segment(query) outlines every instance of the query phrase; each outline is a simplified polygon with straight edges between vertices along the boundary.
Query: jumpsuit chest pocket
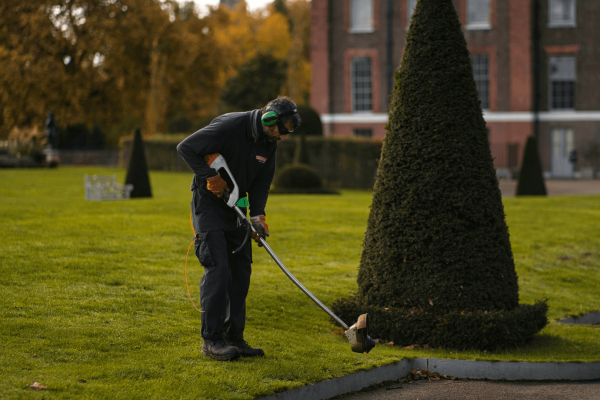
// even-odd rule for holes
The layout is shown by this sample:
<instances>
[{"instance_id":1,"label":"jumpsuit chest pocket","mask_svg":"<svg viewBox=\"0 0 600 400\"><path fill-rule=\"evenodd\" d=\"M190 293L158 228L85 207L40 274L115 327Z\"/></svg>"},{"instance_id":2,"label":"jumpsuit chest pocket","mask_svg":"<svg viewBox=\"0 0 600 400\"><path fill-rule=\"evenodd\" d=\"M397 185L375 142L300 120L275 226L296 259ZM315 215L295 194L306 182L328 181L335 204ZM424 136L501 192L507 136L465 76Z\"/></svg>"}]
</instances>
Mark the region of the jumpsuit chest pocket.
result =
<instances>
[{"instance_id":1,"label":"jumpsuit chest pocket","mask_svg":"<svg viewBox=\"0 0 600 400\"><path fill-rule=\"evenodd\" d=\"M195 245L195 253L203 267L209 267L214 266L213 258L210 251L210 247L208 241L208 232L203 232L205 233L199 232L201 233L197 233L198 240L197 238Z\"/></svg>"}]
</instances>

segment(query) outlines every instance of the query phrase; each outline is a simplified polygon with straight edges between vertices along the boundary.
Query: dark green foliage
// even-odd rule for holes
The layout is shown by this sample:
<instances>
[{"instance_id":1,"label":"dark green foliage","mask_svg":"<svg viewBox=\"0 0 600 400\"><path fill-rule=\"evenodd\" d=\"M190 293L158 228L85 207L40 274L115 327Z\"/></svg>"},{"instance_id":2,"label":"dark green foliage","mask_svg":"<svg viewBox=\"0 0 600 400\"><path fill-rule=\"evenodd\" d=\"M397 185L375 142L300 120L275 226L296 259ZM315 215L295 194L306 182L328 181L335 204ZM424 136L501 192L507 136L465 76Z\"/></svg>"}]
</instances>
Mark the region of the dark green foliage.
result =
<instances>
[{"instance_id":1,"label":"dark green foliage","mask_svg":"<svg viewBox=\"0 0 600 400\"><path fill-rule=\"evenodd\" d=\"M314 188L320 188L322 185L321 179L317 171L313 168L304 164L292 164L282 168L277 174L274 181L275 187L286 188L286 189L293 188L305 189Z\"/></svg>"},{"instance_id":2,"label":"dark green foliage","mask_svg":"<svg viewBox=\"0 0 600 400\"><path fill-rule=\"evenodd\" d=\"M274 179L274 188L270 193L338 193L336 192L322 187L322 181L316 169L306 164L289 164L280 169Z\"/></svg>"},{"instance_id":3,"label":"dark green foliage","mask_svg":"<svg viewBox=\"0 0 600 400\"><path fill-rule=\"evenodd\" d=\"M287 17L288 17L289 11L288 7L285 0L274 0L272 4L275 11Z\"/></svg>"},{"instance_id":4,"label":"dark green foliage","mask_svg":"<svg viewBox=\"0 0 600 400\"><path fill-rule=\"evenodd\" d=\"M278 59L270 54L260 53L242 65L239 69L237 75L227 81L224 86L221 93L221 100L225 111L246 111L263 107L270 101L276 98L280 94L280 90L285 82L286 77L287 61L282 59Z\"/></svg>"},{"instance_id":5,"label":"dark green foliage","mask_svg":"<svg viewBox=\"0 0 600 400\"><path fill-rule=\"evenodd\" d=\"M106 138L99 125L94 125L91 132L84 124L80 124L76 125L70 125L63 129L57 126L58 138L58 148L65 150L101 149L106 148Z\"/></svg>"},{"instance_id":6,"label":"dark green foliage","mask_svg":"<svg viewBox=\"0 0 600 400\"><path fill-rule=\"evenodd\" d=\"M370 306L380 309L401 303L405 309L427 309L432 301L436 306L430 313L443 319L447 314L464 313L511 311L518 307L518 285L502 201L468 52L456 11L451 0L420 0L413 15L401 67L395 74L395 85L390 104L388 131L383 146L358 276L359 296ZM429 330L431 325L421 326L422 320L416 319L410 321L416 331ZM334 312L339 312L344 306L344 300L335 303ZM387 332L393 332L397 327L389 325ZM445 348L454 342L439 342ZM374 336L384 333L373 328ZM348 307L355 303L350 298Z\"/></svg>"},{"instance_id":7,"label":"dark green foliage","mask_svg":"<svg viewBox=\"0 0 600 400\"><path fill-rule=\"evenodd\" d=\"M306 141L306 135L302 133L297 135L296 134L294 140L296 138L297 144L294 156L294 164L310 164L308 151Z\"/></svg>"},{"instance_id":8,"label":"dark green foliage","mask_svg":"<svg viewBox=\"0 0 600 400\"><path fill-rule=\"evenodd\" d=\"M86 126L82 124L76 125L70 125L66 127L66 129L57 128L58 134L58 148L63 150L78 149L82 149L86 148L87 143L90 133Z\"/></svg>"},{"instance_id":9,"label":"dark green foliage","mask_svg":"<svg viewBox=\"0 0 600 400\"><path fill-rule=\"evenodd\" d=\"M193 132L195 132L207 126L218 116L214 114L210 114L210 115L203 117L196 121L195 122L193 128Z\"/></svg>"},{"instance_id":10,"label":"dark green foliage","mask_svg":"<svg viewBox=\"0 0 600 400\"><path fill-rule=\"evenodd\" d=\"M95 124L92 129L92 130L88 139L87 148L92 149L104 149L106 146L106 138L99 125Z\"/></svg>"},{"instance_id":11,"label":"dark green foliage","mask_svg":"<svg viewBox=\"0 0 600 400\"><path fill-rule=\"evenodd\" d=\"M184 133L191 132L193 124L193 121L185 115L178 115L170 120L167 127L167 133Z\"/></svg>"},{"instance_id":12,"label":"dark green foliage","mask_svg":"<svg viewBox=\"0 0 600 400\"><path fill-rule=\"evenodd\" d=\"M295 128L294 135L296 133L314 136L323 136L323 131L322 122L319 115L313 108L306 106L298 106L298 112L302 120L301 124L296 130Z\"/></svg>"},{"instance_id":13,"label":"dark green foliage","mask_svg":"<svg viewBox=\"0 0 600 400\"><path fill-rule=\"evenodd\" d=\"M519 179L516 191L516 196L531 195L540 195L545 196L547 193L543 176L537 143L535 136L530 136L527 140L519 175Z\"/></svg>"},{"instance_id":14,"label":"dark green foliage","mask_svg":"<svg viewBox=\"0 0 600 400\"><path fill-rule=\"evenodd\" d=\"M392 342L396 345L406 346L415 344L457 349L461 350L474 349L492 351L507 349L527 344L548 322L546 315L548 308L545 299L533 305L521 304L516 309L495 311L481 310L470 312L454 311L441 315L436 310L437 305L420 308L397 308L392 306L384 308L366 304L364 299L353 297L343 301L338 300L333 306L338 317L345 321L356 321L359 315L369 313L370 336Z\"/></svg>"},{"instance_id":15,"label":"dark green foliage","mask_svg":"<svg viewBox=\"0 0 600 400\"><path fill-rule=\"evenodd\" d=\"M134 187L130 197L152 197L152 195L144 147L144 143L139 129L136 129L130 153L128 167L125 184L133 184Z\"/></svg>"},{"instance_id":16,"label":"dark green foliage","mask_svg":"<svg viewBox=\"0 0 600 400\"><path fill-rule=\"evenodd\" d=\"M192 133L197 131L205 127L211 123L218 115L211 114L194 121L185 115L180 115L176 116L169 121L167 128L167 133Z\"/></svg>"}]
</instances>

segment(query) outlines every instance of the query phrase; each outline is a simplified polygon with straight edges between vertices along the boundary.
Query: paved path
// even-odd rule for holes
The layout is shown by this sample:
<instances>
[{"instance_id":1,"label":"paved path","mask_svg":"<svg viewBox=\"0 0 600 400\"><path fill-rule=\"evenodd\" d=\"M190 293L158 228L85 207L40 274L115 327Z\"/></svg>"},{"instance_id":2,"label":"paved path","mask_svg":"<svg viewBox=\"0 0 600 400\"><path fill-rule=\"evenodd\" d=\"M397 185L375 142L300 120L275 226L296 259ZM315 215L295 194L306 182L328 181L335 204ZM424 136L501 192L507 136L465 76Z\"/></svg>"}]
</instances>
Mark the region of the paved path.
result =
<instances>
[{"instance_id":1,"label":"paved path","mask_svg":"<svg viewBox=\"0 0 600 400\"><path fill-rule=\"evenodd\" d=\"M512 400L516 399L539 400L565 400L569 399L586 400L600 400L600 381L564 382L512 382L500 381L444 380L435 382L419 381L412 383L390 383L377 385L360 392L335 397L336 400L460 400L489 400Z\"/></svg>"},{"instance_id":2,"label":"paved path","mask_svg":"<svg viewBox=\"0 0 600 400\"><path fill-rule=\"evenodd\" d=\"M561 180L545 180L547 192L549 196L564 195L593 194L600 194L600 180L572 180L565 179ZM513 180L500 179L499 183L503 198L504 197L511 197L515 196L517 181Z\"/></svg>"},{"instance_id":3,"label":"paved path","mask_svg":"<svg viewBox=\"0 0 600 400\"><path fill-rule=\"evenodd\" d=\"M576 399L581 400L600 400L600 380L576 382L511 382L505 381L444 380L435 382L423 381L386 383L372 386L362 391L335 397L336 400L402 400L406 399L425 400L471 400L480 399L507 400L520 399L543 400L547 399L552 400ZM546 186L549 196L570 195L600 194L600 180L546 180ZM500 187L503 197L511 197L515 196L517 181L508 181L501 178Z\"/></svg>"}]
</instances>

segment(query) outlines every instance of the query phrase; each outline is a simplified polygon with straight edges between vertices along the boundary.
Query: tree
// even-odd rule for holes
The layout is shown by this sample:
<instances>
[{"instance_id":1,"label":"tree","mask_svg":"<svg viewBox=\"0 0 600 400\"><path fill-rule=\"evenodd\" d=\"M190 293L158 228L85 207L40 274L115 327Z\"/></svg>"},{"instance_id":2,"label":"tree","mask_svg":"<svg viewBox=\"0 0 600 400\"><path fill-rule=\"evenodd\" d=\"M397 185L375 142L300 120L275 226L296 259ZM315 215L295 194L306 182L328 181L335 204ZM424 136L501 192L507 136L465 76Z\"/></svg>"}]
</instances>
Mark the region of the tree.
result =
<instances>
[{"instance_id":1,"label":"tree","mask_svg":"<svg viewBox=\"0 0 600 400\"><path fill-rule=\"evenodd\" d=\"M240 111L256 109L264 106L279 95L282 87L285 82L287 64L285 60L276 58L270 54L260 53L241 66L237 75L226 82L221 95L221 99L226 111Z\"/></svg>"},{"instance_id":2,"label":"tree","mask_svg":"<svg viewBox=\"0 0 600 400\"><path fill-rule=\"evenodd\" d=\"M225 7L213 8L208 15L201 17L194 13L193 2L181 4L173 0L59 0L49 3L45 0L2 0L0 4L0 62L3 72L0 76L0 138L7 138L11 129L42 129L47 111L53 109L63 126L102 126L109 145L116 145L120 136L127 135L137 126L142 126L145 135L166 131L169 120L178 115L185 114L194 122L216 113L220 93L226 81L236 75L240 66L260 52L269 52L279 59L287 57L290 47L290 32L288 19L279 13L249 12L242 1L233 11Z\"/></svg>"},{"instance_id":3,"label":"tree","mask_svg":"<svg viewBox=\"0 0 600 400\"><path fill-rule=\"evenodd\" d=\"M538 195L545 196L547 195L537 143L535 136L529 136L527 140L519 174L519 178L516 190L516 196L531 195Z\"/></svg>"},{"instance_id":4,"label":"tree","mask_svg":"<svg viewBox=\"0 0 600 400\"><path fill-rule=\"evenodd\" d=\"M452 0L420 0L413 15L401 66L396 72L387 128L378 171L358 275L358 292L356 296L336 301L331 308L344 320L355 320L362 312L370 313L372 336L407 345L415 344L488 350L524 344L547 323L545 302L519 306L517 277L499 188L465 39Z\"/></svg>"},{"instance_id":5,"label":"tree","mask_svg":"<svg viewBox=\"0 0 600 400\"><path fill-rule=\"evenodd\" d=\"M287 94L299 104L309 105L310 101L311 85L310 35L311 2L304 0L297 0L289 3L289 16L291 31L291 42L288 55L287 54L288 65L286 89Z\"/></svg>"},{"instance_id":6,"label":"tree","mask_svg":"<svg viewBox=\"0 0 600 400\"><path fill-rule=\"evenodd\" d=\"M125 184L132 184L133 188L131 195L132 198L139 197L152 197L151 189L146 158L142 136L138 128L135 132L133 140L131 144L128 167Z\"/></svg>"}]
</instances>

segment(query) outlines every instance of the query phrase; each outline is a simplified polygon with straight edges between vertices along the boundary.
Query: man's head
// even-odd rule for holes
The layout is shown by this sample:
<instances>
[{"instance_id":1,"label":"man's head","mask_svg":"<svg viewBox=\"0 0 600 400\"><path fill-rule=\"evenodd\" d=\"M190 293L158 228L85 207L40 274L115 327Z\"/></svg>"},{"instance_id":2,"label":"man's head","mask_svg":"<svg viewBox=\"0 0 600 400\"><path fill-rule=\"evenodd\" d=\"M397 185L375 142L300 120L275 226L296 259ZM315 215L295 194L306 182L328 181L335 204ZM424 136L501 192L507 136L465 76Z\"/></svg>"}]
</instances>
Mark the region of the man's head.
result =
<instances>
[{"instance_id":1,"label":"man's head","mask_svg":"<svg viewBox=\"0 0 600 400\"><path fill-rule=\"evenodd\" d=\"M301 119L297 112L296 104L289 97L279 96L278 98L269 102L262 110L262 120L263 128L269 141L274 142L285 138L285 134L290 133L300 125Z\"/></svg>"}]
</instances>

